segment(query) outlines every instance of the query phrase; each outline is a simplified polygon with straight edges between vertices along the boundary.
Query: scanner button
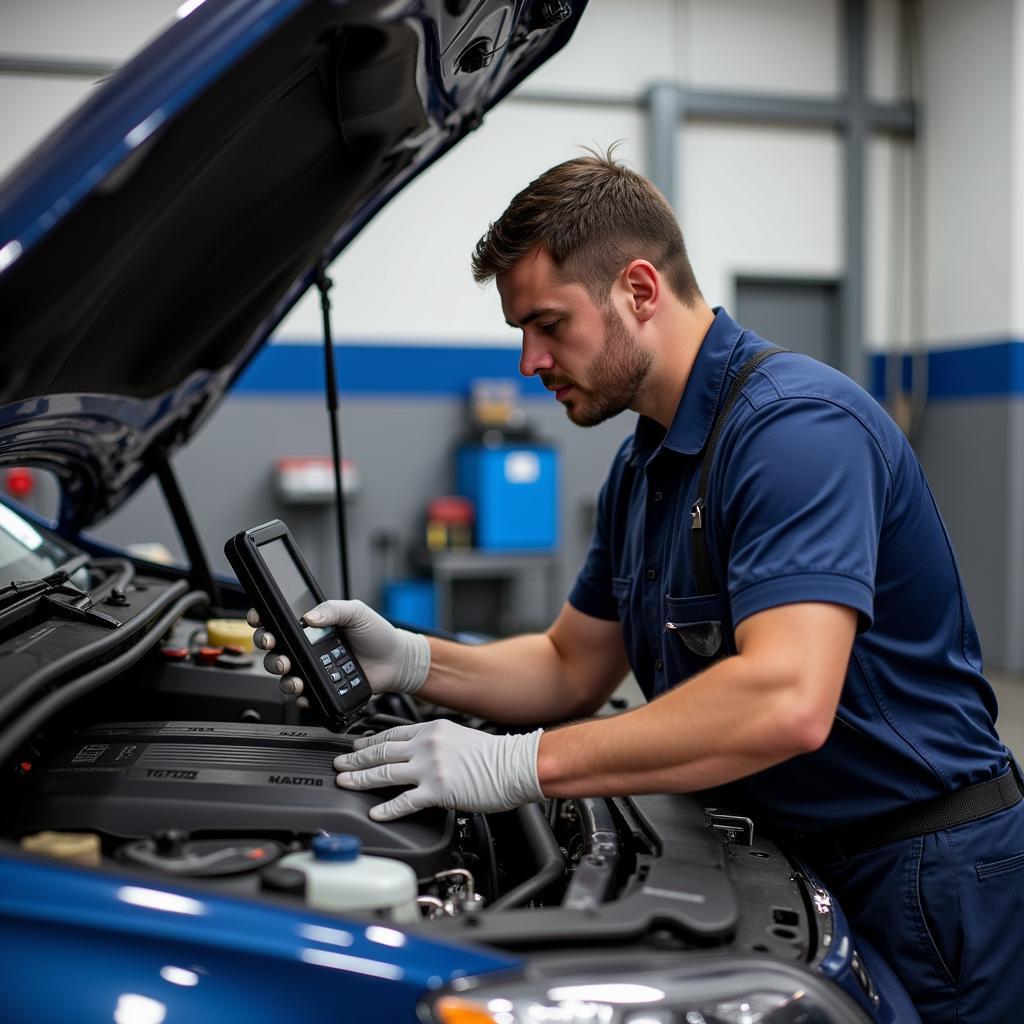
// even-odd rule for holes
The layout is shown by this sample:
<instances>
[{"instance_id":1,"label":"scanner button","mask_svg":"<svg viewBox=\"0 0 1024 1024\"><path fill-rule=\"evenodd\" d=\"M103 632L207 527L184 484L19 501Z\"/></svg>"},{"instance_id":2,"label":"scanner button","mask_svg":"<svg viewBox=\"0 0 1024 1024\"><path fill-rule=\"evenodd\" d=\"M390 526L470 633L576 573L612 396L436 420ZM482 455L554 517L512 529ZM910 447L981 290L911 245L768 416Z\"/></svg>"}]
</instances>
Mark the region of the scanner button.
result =
<instances>
[{"instance_id":1,"label":"scanner button","mask_svg":"<svg viewBox=\"0 0 1024 1024\"><path fill-rule=\"evenodd\" d=\"M362 683L361 677L355 675L350 681L350 686L353 688L358 685Z\"/></svg>"},{"instance_id":2,"label":"scanner button","mask_svg":"<svg viewBox=\"0 0 1024 1024\"><path fill-rule=\"evenodd\" d=\"M346 673L351 673L355 671L355 666L352 661L348 661L341 666L342 671Z\"/></svg>"},{"instance_id":3,"label":"scanner button","mask_svg":"<svg viewBox=\"0 0 1024 1024\"><path fill-rule=\"evenodd\" d=\"M330 675L331 680L336 683L341 681L342 677L341 673L337 672L332 672Z\"/></svg>"}]
</instances>

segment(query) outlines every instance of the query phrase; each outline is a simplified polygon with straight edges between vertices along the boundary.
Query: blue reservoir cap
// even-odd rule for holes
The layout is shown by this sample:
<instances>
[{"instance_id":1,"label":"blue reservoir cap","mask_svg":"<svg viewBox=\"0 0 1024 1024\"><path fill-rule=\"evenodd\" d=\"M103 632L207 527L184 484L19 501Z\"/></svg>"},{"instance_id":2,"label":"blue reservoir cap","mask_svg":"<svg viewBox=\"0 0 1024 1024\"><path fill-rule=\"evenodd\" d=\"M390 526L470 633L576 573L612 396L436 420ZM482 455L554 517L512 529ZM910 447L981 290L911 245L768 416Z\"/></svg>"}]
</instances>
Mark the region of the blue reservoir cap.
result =
<instances>
[{"instance_id":1,"label":"blue reservoir cap","mask_svg":"<svg viewBox=\"0 0 1024 1024\"><path fill-rule=\"evenodd\" d=\"M349 834L334 833L325 835L315 835L312 840L312 850L315 858L319 860L336 861L351 861L357 859L361 850L361 841L359 837Z\"/></svg>"}]
</instances>

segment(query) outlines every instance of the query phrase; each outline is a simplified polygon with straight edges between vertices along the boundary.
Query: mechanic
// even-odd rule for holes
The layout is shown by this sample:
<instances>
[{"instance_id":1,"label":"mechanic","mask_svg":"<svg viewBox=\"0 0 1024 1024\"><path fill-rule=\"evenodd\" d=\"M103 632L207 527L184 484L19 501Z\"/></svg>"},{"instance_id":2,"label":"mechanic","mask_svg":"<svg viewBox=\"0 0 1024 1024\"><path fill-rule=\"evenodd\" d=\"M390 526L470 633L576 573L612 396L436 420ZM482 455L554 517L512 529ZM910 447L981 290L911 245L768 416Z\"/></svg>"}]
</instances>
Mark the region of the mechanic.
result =
<instances>
[{"instance_id":1,"label":"mechanic","mask_svg":"<svg viewBox=\"0 0 1024 1024\"><path fill-rule=\"evenodd\" d=\"M1024 817L1019 770L995 733L996 701L982 673L978 639L949 540L915 455L897 426L855 382L808 357L781 351L703 301L672 209L653 185L609 156L585 156L553 167L523 190L477 244L472 267L478 283L495 279L507 323L522 332L521 374L539 376L575 424L589 427L630 408L640 414L634 434L621 445L601 493L594 538L569 598L549 631L469 647L396 629L360 601L329 601L304 616L311 626L340 625L375 691L412 692L435 704L506 724L576 723L499 736L442 720L396 728L356 742L354 753L336 758L339 787L411 786L370 813L386 821L429 805L491 812L546 798L694 792L706 803L739 810L811 863L837 895L855 930L889 959L927 1023L1019 1021L1024 1003ZM587 719L602 707L630 667L650 703L614 716ZM263 629L256 636L285 692L301 694L302 684Z\"/></svg>"}]
</instances>

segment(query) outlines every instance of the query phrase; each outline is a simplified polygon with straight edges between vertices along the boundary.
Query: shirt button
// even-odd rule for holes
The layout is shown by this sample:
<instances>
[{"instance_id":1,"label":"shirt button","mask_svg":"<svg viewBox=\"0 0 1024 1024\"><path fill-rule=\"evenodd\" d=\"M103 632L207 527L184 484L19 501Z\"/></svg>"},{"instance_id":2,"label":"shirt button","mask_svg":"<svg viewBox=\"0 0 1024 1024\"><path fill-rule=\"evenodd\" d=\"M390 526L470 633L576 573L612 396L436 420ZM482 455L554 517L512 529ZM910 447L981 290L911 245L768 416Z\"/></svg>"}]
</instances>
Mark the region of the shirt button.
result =
<instances>
[{"instance_id":1,"label":"shirt button","mask_svg":"<svg viewBox=\"0 0 1024 1024\"><path fill-rule=\"evenodd\" d=\"M660 502L663 498L663 492L660 490L656 490L653 495L653 500L656 502Z\"/></svg>"},{"instance_id":2,"label":"shirt button","mask_svg":"<svg viewBox=\"0 0 1024 1024\"><path fill-rule=\"evenodd\" d=\"M648 580L652 581L656 580L657 576L657 570L654 568L648 568L646 575Z\"/></svg>"},{"instance_id":3,"label":"shirt button","mask_svg":"<svg viewBox=\"0 0 1024 1024\"><path fill-rule=\"evenodd\" d=\"M661 672L663 668L663 661L659 658L655 663L655 667L656 671Z\"/></svg>"}]
</instances>

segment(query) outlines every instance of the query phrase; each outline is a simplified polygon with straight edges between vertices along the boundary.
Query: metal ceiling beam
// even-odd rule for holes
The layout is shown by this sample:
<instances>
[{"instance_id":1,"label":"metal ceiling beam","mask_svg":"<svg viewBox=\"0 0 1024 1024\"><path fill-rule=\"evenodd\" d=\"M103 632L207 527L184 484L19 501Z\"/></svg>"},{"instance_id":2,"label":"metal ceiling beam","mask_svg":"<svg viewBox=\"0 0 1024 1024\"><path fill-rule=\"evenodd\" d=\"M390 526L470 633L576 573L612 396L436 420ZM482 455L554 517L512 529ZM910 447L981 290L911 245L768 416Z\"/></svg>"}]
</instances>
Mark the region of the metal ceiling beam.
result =
<instances>
[{"instance_id":1,"label":"metal ceiling beam","mask_svg":"<svg viewBox=\"0 0 1024 1024\"><path fill-rule=\"evenodd\" d=\"M673 82L657 82L643 95L563 91L524 90L513 93L506 102L526 104L615 108L648 112L651 108L654 95L671 90L678 93L675 105L680 120L802 127L843 130L848 122L848 114L844 100L819 100L761 93L752 94L690 89ZM915 105L906 102L886 103L869 102L866 106L869 123L875 133L912 137L917 129Z\"/></svg>"},{"instance_id":2,"label":"metal ceiling beam","mask_svg":"<svg viewBox=\"0 0 1024 1024\"><path fill-rule=\"evenodd\" d=\"M62 77L85 78L93 81L107 77L115 70L116 66L112 63L63 58L51 58L0 53L0 74L13 75L34 75L46 77Z\"/></svg>"}]
</instances>

